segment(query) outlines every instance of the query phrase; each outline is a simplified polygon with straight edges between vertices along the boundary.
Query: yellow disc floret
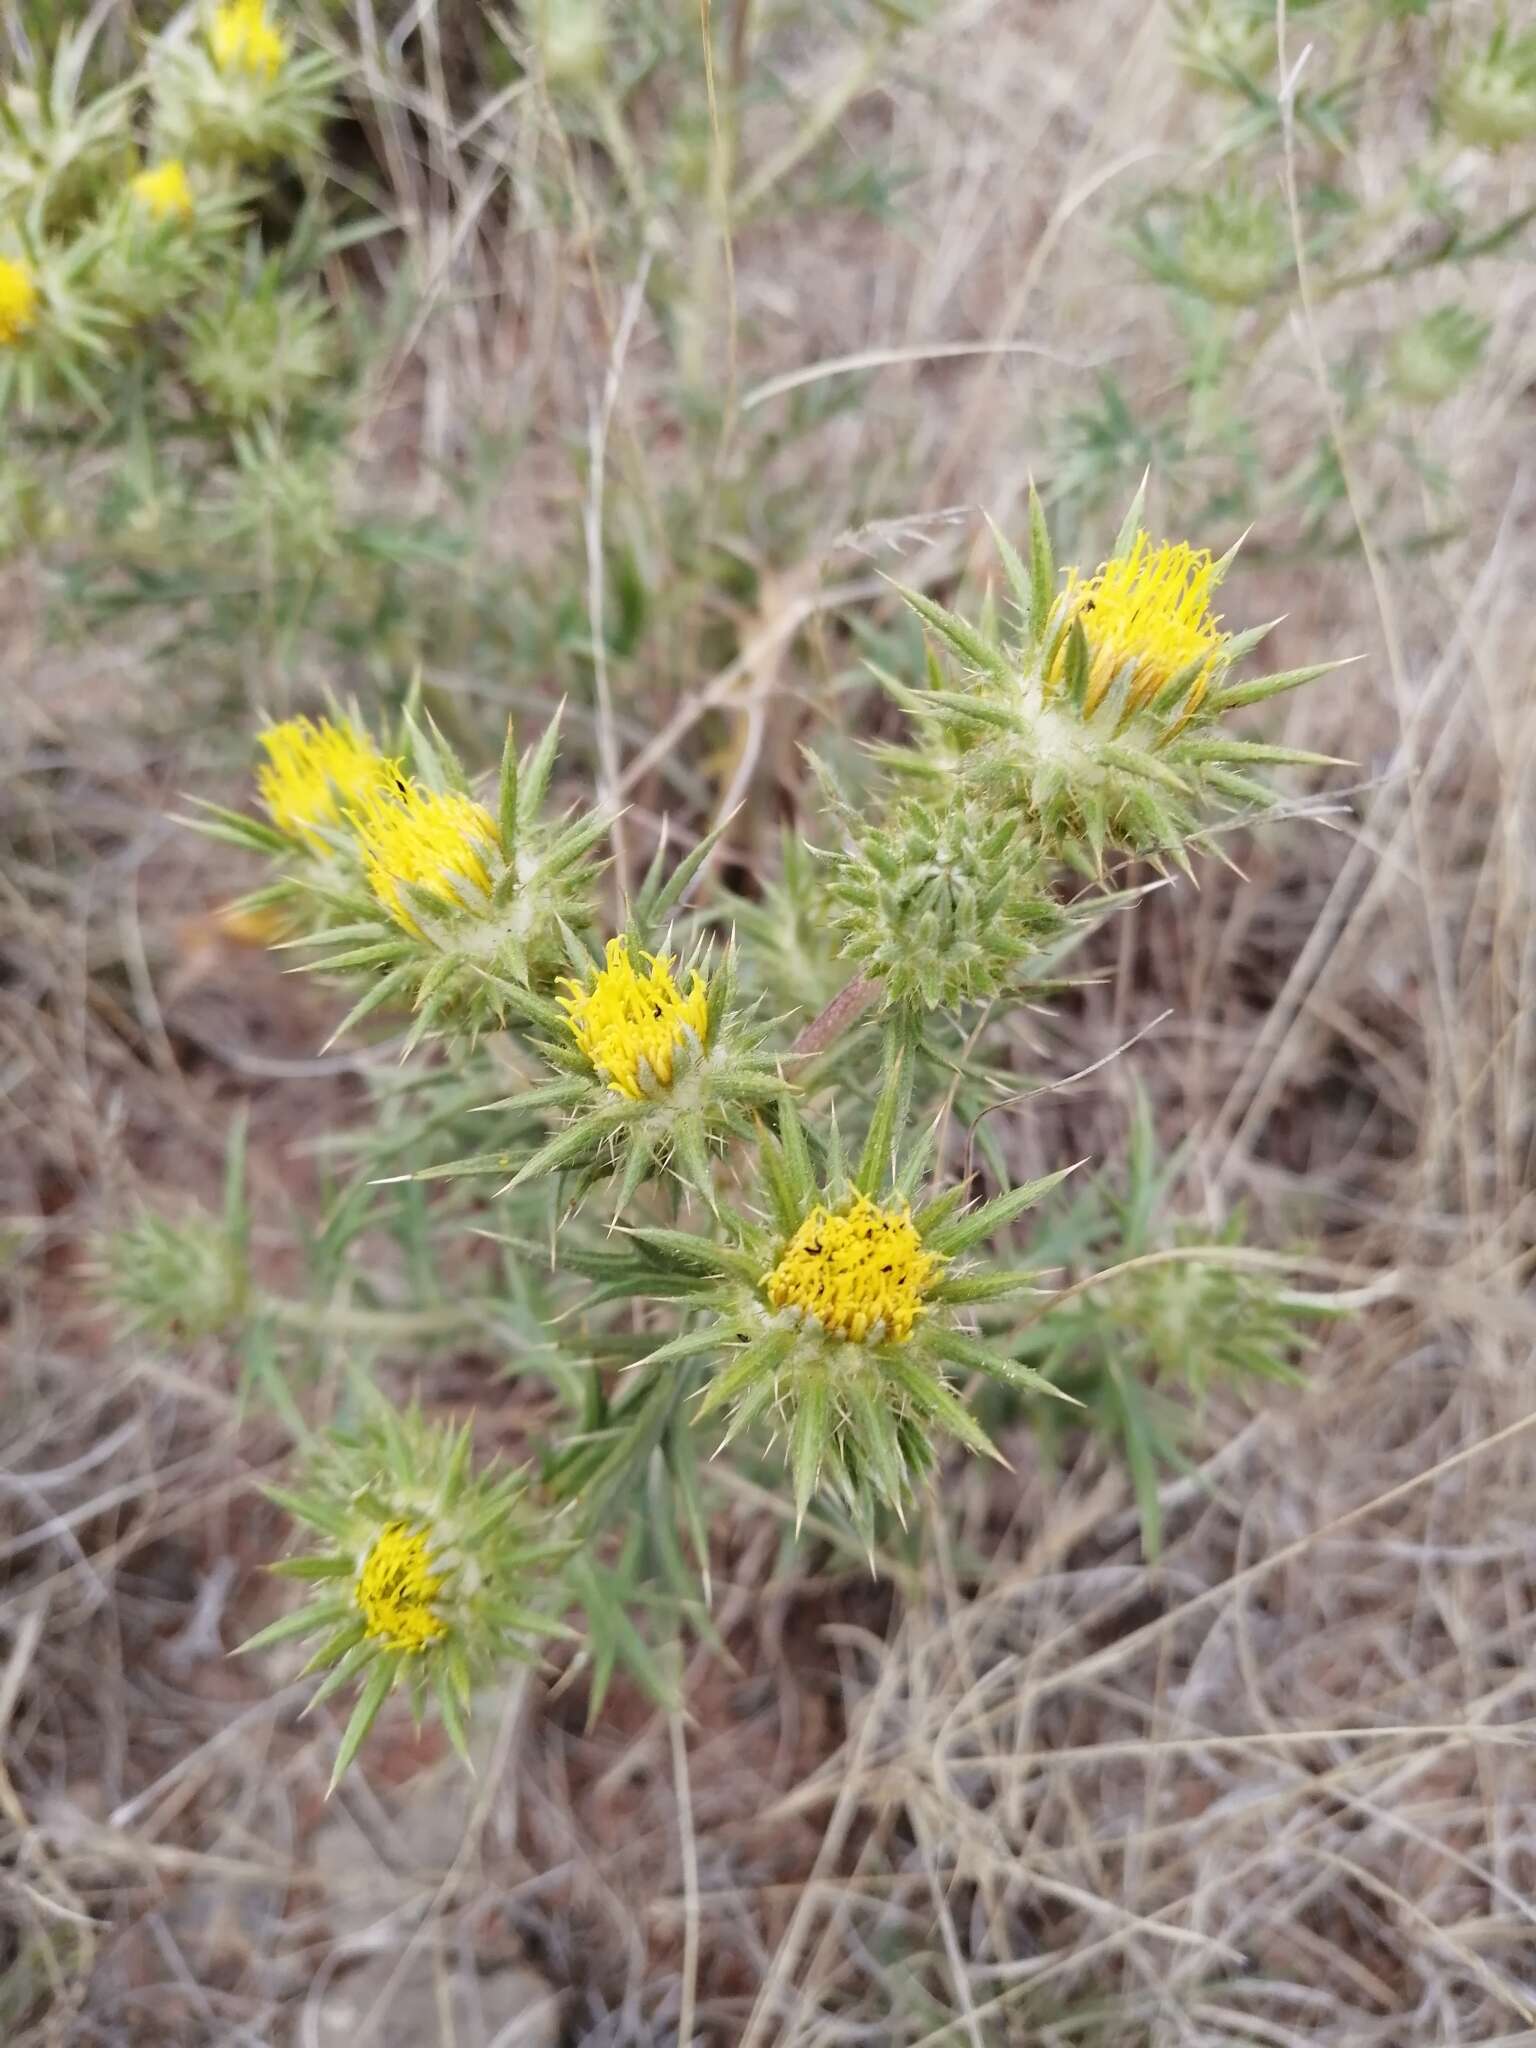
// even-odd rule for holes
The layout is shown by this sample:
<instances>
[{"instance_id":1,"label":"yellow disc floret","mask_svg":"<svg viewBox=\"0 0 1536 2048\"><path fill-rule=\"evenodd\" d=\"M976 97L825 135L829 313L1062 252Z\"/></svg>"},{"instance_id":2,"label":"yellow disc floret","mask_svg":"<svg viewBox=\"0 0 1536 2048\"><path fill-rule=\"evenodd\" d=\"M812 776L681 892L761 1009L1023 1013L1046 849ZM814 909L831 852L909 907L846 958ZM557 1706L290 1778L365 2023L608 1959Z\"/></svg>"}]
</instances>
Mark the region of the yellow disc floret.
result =
<instances>
[{"instance_id":1,"label":"yellow disc floret","mask_svg":"<svg viewBox=\"0 0 1536 2048\"><path fill-rule=\"evenodd\" d=\"M637 968L623 936L607 943L604 966L586 987L568 979L560 984L572 992L558 999L567 1012L569 1028L579 1047L612 1090L633 1100L643 1100L672 1085L677 1054L685 1047L700 1049L708 1026L707 990L702 977L694 970L686 995L675 984L672 959L642 953L644 968Z\"/></svg>"},{"instance_id":2,"label":"yellow disc floret","mask_svg":"<svg viewBox=\"0 0 1536 2048\"><path fill-rule=\"evenodd\" d=\"M1082 580L1073 571L1068 588L1069 618L1081 624L1090 652L1089 682L1083 710L1090 716L1123 669L1132 669L1126 709L1140 709L1180 672L1200 663L1180 707L1184 718L1191 715L1204 695L1211 666L1227 640L1210 608L1216 582L1216 566L1209 552L1182 543L1153 546L1143 530L1128 553L1103 563L1093 576ZM1064 657L1059 654L1052 679L1059 680Z\"/></svg>"},{"instance_id":3,"label":"yellow disc floret","mask_svg":"<svg viewBox=\"0 0 1536 2048\"><path fill-rule=\"evenodd\" d=\"M39 296L34 276L29 266L22 262L0 257L0 346L14 346L35 322Z\"/></svg>"},{"instance_id":4,"label":"yellow disc floret","mask_svg":"<svg viewBox=\"0 0 1536 2048\"><path fill-rule=\"evenodd\" d=\"M762 1284L772 1307L814 1318L828 1334L854 1342L904 1341L911 1336L916 1320L924 1311L924 1292L942 1269L943 1258L927 1251L906 1207L884 1209L861 1193L848 1209L836 1213L818 1205L805 1219Z\"/></svg>"},{"instance_id":5,"label":"yellow disc floret","mask_svg":"<svg viewBox=\"0 0 1536 2048\"><path fill-rule=\"evenodd\" d=\"M172 219L189 219L193 212L193 196L183 162L177 157L143 169L132 180L129 188L134 198L157 223Z\"/></svg>"},{"instance_id":6,"label":"yellow disc floret","mask_svg":"<svg viewBox=\"0 0 1536 2048\"><path fill-rule=\"evenodd\" d=\"M355 1585L355 1602L363 1617L367 1634L406 1654L418 1653L447 1633L447 1625L433 1604L447 1582L447 1573L434 1572L428 1532L398 1520L383 1527L363 1561Z\"/></svg>"},{"instance_id":7,"label":"yellow disc floret","mask_svg":"<svg viewBox=\"0 0 1536 2048\"><path fill-rule=\"evenodd\" d=\"M302 717L268 727L257 736L268 757L258 771L258 792L275 826L323 851L325 843L317 828L340 826L347 810L373 792L398 786L398 765L381 755L368 738L349 722L313 721Z\"/></svg>"},{"instance_id":8,"label":"yellow disc floret","mask_svg":"<svg viewBox=\"0 0 1536 2048\"><path fill-rule=\"evenodd\" d=\"M221 72L243 72L272 82L287 58L287 41L268 16L264 0L227 0L227 4L216 7L209 30L209 46L215 64Z\"/></svg>"},{"instance_id":9,"label":"yellow disc floret","mask_svg":"<svg viewBox=\"0 0 1536 2048\"><path fill-rule=\"evenodd\" d=\"M489 896L493 882L487 858L498 843L497 826L486 808L463 793L434 791L403 780L390 788L367 790L350 814L369 881L377 900L401 926L419 937L424 936L404 891L418 890L456 911L472 907L467 898Z\"/></svg>"}]
</instances>

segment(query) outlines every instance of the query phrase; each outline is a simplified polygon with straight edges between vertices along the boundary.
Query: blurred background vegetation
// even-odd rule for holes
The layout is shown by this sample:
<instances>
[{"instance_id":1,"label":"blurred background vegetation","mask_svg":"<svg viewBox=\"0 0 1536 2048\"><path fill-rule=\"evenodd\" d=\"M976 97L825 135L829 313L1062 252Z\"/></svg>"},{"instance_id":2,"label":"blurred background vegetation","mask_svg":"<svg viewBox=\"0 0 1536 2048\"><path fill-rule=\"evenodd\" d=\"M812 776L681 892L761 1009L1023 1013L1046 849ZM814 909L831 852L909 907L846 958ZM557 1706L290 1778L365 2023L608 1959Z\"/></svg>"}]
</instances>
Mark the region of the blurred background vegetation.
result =
<instances>
[{"instance_id":1,"label":"blurred background vegetation","mask_svg":"<svg viewBox=\"0 0 1536 2048\"><path fill-rule=\"evenodd\" d=\"M49 320L0 356L0 645L10 740L0 772L0 1258L8 1304L0 1476L0 2031L19 2042L1092 2043L1515 2043L1536 2026L1529 1742L1536 716L1530 623L1536 18L1476 1L656 0L288 7L284 92L255 118L209 84L197 9L0 3L0 255L44 278ZM794 1520L773 1478L709 1478L687 1538L712 1571L707 1613L666 1497L621 1517L587 1652L511 1685L466 1787L440 1742L402 1726L327 1808L336 1729L300 1721L295 1660L224 1655L278 1608L262 1572L283 1531L256 1491L362 1367L516 1456L580 1382L546 1268L470 1232L465 1182L381 1184L400 1167L495 1141L466 1112L517 1084L493 1047L473 1073L399 1068L399 1031L322 1051L344 1008L226 913L251 864L175 824L190 791L244 802L254 724L336 694L382 726L414 692L471 760L566 701L562 796L621 800L636 874L668 817L681 842L727 824L719 871L771 963L770 1008L814 1017L844 981L807 846L826 842L807 743L859 788L863 740L899 732L864 663L910 671L920 643L885 579L973 599L991 574L983 513L1017 533L1033 477L1068 559L1098 560L1144 470L1159 528L1242 553L1226 588L1234 620L1278 617L1276 666L1354 651L1360 666L1274 708L1266 733L1355 766L1097 935L997 1054L1013 1098L956 1074L956 1123L1016 1179L1091 1156L1095 1180L1036 1246L1061 1277L1245 1220L1253 1242L1300 1244L1355 1316L1314 1325L1302 1393L1199 1382L1189 1331L1255 1333L1239 1277L1197 1301L1135 1278L1020 1355L1088 1397L1091 1423L1035 1439L1017 1402L990 1414L1013 1468L950 1475L933 1518L867 1566L831 1523ZM187 237L132 204L133 176L184 155L196 203ZM101 1245L112 1245L133 1328L100 1305ZM1259 1340L1238 1382L1300 1364Z\"/></svg>"}]
</instances>

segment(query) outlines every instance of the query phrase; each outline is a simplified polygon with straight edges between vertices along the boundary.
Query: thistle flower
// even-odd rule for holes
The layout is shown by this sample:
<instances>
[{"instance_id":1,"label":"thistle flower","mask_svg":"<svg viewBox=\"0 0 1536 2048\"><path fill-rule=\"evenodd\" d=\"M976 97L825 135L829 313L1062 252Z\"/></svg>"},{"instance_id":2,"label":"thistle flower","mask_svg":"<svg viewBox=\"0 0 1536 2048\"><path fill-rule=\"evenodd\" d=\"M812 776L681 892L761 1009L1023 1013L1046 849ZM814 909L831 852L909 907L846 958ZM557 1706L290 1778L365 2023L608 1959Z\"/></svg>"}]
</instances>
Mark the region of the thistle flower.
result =
<instances>
[{"instance_id":1,"label":"thistle flower","mask_svg":"<svg viewBox=\"0 0 1536 2048\"><path fill-rule=\"evenodd\" d=\"M547 823L540 815L557 745L558 719L520 765L509 730L501 771L498 809L495 813L473 795L463 770L438 737L406 715L404 760L342 764L356 779L350 800L342 800L343 833L335 836L323 820L311 819L311 830L349 841L353 857L324 882L332 922L315 940L333 949L315 962L320 971L366 976L367 988L341 1030L381 1003L407 998L418 1011L410 1042L449 1023L473 1035L512 1014L548 1027L562 1014L534 991L548 988L565 956L565 932L589 922L593 846L607 832L606 820L588 815ZM328 769L322 795L347 797ZM226 814L217 814L225 836L238 837Z\"/></svg>"},{"instance_id":2,"label":"thistle flower","mask_svg":"<svg viewBox=\"0 0 1536 2048\"><path fill-rule=\"evenodd\" d=\"M723 1208L724 1242L643 1227L631 1231L632 1252L598 1259L604 1295L665 1296L705 1314L705 1325L658 1347L638 1368L654 1371L688 1359L718 1358L698 1405L699 1420L724 1412L727 1442L764 1423L784 1439L798 1517L821 1487L840 1501L868 1542L881 1506L902 1511L937 1458L936 1437L946 1433L982 1455L997 1453L950 1383L950 1372L981 1372L1042 1393L1046 1383L961 1327L960 1311L1028 1288L1025 1271L970 1271L961 1256L1029 1207L1064 1177L1057 1173L966 1212L959 1188L913 1209L930 1150L922 1140L893 1168L891 1147L908 1089L907 1062L898 1055L888 1068L867 1143L855 1169L846 1169L835 1125L824 1141L825 1172L814 1168L811 1143L790 1097L780 1102L777 1135L760 1129L758 1154L768 1215L759 1221Z\"/></svg>"},{"instance_id":3,"label":"thistle flower","mask_svg":"<svg viewBox=\"0 0 1536 2048\"><path fill-rule=\"evenodd\" d=\"M349 718L312 720L302 716L265 727L257 738L268 759L257 770L257 790L270 819L280 832L322 854L330 850L349 813L372 796L401 786L401 764L382 755L368 734Z\"/></svg>"},{"instance_id":4,"label":"thistle flower","mask_svg":"<svg viewBox=\"0 0 1536 2048\"><path fill-rule=\"evenodd\" d=\"M1388 356L1388 376L1395 393L1411 402L1434 405L1452 395L1479 366L1490 331L1490 324L1461 305L1444 305L1403 327L1393 339Z\"/></svg>"},{"instance_id":5,"label":"thistle flower","mask_svg":"<svg viewBox=\"0 0 1536 2048\"><path fill-rule=\"evenodd\" d=\"M365 789L348 815L360 846L366 877L380 905L406 931L423 940L427 936L412 907L428 899L435 906L484 915L493 887L490 863L497 843L497 827L486 807L460 791L434 791L411 781L395 787Z\"/></svg>"},{"instance_id":6,"label":"thistle flower","mask_svg":"<svg viewBox=\"0 0 1536 2048\"><path fill-rule=\"evenodd\" d=\"M39 295L34 272L26 262L0 257L0 347L14 347L33 326L37 317Z\"/></svg>"},{"instance_id":7,"label":"thistle flower","mask_svg":"<svg viewBox=\"0 0 1536 2048\"><path fill-rule=\"evenodd\" d=\"M1036 847L1017 810L998 810L969 795L952 802L903 791L879 817L864 818L833 788L832 801L847 834L846 847L829 856L826 889L829 921L842 938L844 956L881 983L886 1003L931 1010L991 999L1016 982L1046 946L1067 928L1071 918L1053 896Z\"/></svg>"},{"instance_id":8,"label":"thistle flower","mask_svg":"<svg viewBox=\"0 0 1536 2048\"><path fill-rule=\"evenodd\" d=\"M142 170L131 180L130 193L155 222L190 219L194 210L193 195L184 164L179 158L170 158Z\"/></svg>"},{"instance_id":9,"label":"thistle flower","mask_svg":"<svg viewBox=\"0 0 1536 2048\"><path fill-rule=\"evenodd\" d=\"M165 154L197 162L256 163L274 157L300 161L316 154L341 68L322 52L292 53L288 37L261 0L226 0L209 16L205 41L200 42L172 29L151 46L150 69L156 141Z\"/></svg>"},{"instance_id":10,"label":"thistle flower","mask_svg":"<svg viewBox=\"0 0 1536 2048\"><path fill-rule=\"evenodd\" d=\"M272 23L263 0L228 0L215 9L208 31L209 51L219 72L244 72L271 83L285 64L289 50L285 37Z\"/></svg>"},{"instance_id":11,"label":"thistle flower","mask_svg":"<svg viewBox=\"0 0 1536 2048\"><path fill-rule=\"evenodd\" d=\"M324 1442L297 1492L271 1491L271 1498L326 1539L321 1551L276 1564L275 1572L313 1585L310 1603L270 1625L241 1647L246 1654L301 1635L324 1635L305 1672L325 1672L311 1705L354 1682L362 1688L342 1739L331 1782L334 1790L392 1689L405 1688L418 1723L429 1702L435 1704L449 1737L467 1762L466 1730L474 1689L508 1660L532 1661L542 1639L565 1632L547 1608L563 1603L548 1570L567 1556L572 1545L550 1534L527 1497L523 1475L494 1466L477 1474L470 1469L471 1424L455 1429L429 1423L417 1409L399 1415L375 1395L362 1429Z\"/></svg>"},{"instance_id":12,"label":"thistle flower","mask_svg":"<svg viewBox=\"0 0 1536 2048\"><path fill-rule=\"evenodd\" d=\"M567 1013L571 1035L598 1077L615 1093L635 1102L648 1101L672 1088L676 1069L701 1053L710 1018L707 985L697 968L690 970L687 994L680 992L673 974L674 960L643 952L644 970L637 969L626 936L609 939L604 964L586 984L566 978L559 985L571 992L558 1000Z\"/></svg>"},{"instance_id":13,"label":"thistle flower","mask_svg":"<svg viewBox=\"0 0 1536 2048\"><path fill-rule=\"evenodd\" d=\"M1211 605L1233 554L1217 560L1182 543L1154 545L1142 528L1139 492L1111 554L1091 576L1070 570L1060 589L1043 512L1032 493L1029 563L994 532L1018 614L1017 636L1005 638L989 616L977 627L918 592L902 593L961 671L961 688L951 688L935 659L922 692L876 670L891 695L924 723L927 745L884 757L952 803L955 777L993 808L1013 806L1025 815L1043 852L1097 874L1107 849L1181 859L1209 810L1268 806L1271 794L1248 770L1259 764L1328 765L1321 757L1231 737L1222 726L1223 714L1311 681L1339 664L1321 664L1240 683L1227 680L1234 665L1270 628L1226 634Z\"/></svg>"},{"instance_id":14,"label":"thistle flower","mask_svg":"<svg viewBox=\"0 0 1536 2048\"><path fill-rule=\"evenodd\" d=\"M46 402L62 398L77 408L82 401L102 411L93 381L95 368L109 353L109 337L119 318L102 289L100 271L105 244L99 233L79 235L67 247L44 241L0 236L0 414L13 396L23 414L33 412Z\"/></svg>"},{"instance_id":15,"label":"thistle flower","mask_svg":"<svg viewBox=\"0 0 1536 2048\"><path fill-rule=\"evenodd\" d=\"M1496 25L1486 49L1467 58L1448 79L1441 97L1441 114L1452 133L1466 142L1495 152L1536 136L1536 28L1513 35L1505 21Z\"/></svg>"},{"instance_id":16,"label":"thistle flower","mask_svg":"<svg viewBox=\"0 0 1536 2048\"><path fill-rule=\"evenodd\" d=\"M562 1078L486 1105L487 1112L563 1112L563 1122L521 1166L508 1188L557 1172L568 1177L573 1198L609 1175L615 1179L614 1213L622 1213L643 1181L657 1171L670 1171L713 1205L711 1146L727 1133L751 1139L751 1114L781 1093L784 1083L760 1048L760 1031L736 1000L736 964L733 948L712 962L698 955L683 969L675 957L648 949L644 939L679 901L710 846L706 841L662 885L656 870L641 891L627 932L607 940L600 963L579 947L570 948L574 974L560 979L555 1004L539 1004L539 1051ZM505 1171L506 1154L498 1151L434 1170L448 1175Z\"/></svg>"}]
</instances>

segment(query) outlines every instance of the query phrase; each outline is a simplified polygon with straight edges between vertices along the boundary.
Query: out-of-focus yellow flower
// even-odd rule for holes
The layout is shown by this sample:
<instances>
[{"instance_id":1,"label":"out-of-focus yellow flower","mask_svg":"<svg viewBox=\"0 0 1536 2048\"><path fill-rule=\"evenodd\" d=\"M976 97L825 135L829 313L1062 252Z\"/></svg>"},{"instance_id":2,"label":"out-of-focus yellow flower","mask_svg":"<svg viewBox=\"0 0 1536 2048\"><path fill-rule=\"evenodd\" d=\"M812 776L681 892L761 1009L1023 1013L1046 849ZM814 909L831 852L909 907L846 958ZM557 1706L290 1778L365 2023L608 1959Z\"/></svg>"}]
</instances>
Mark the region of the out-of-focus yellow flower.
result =
<instances>
[{"instance_id":1,"label":"out-of-focus yellow flower","mask_svg":"<svg viewBox=\"0 0 1536 2048\"><path fill-rule=\"evenodd\" d=\"M420 938L424 936L405 894L407 887L426 893L453 910L470 908L465 896L489 896L493 884L486 857L498 843L497 827L486 808L461 792L434 792L412 782L395 788L367 791L349 815L357 836L369 882L378 901L400 925Z\"/></svg>"},{"instance_id":2,"label":"out-of-focus yellow flower","mask_svg":"<svg viewBox=\"0 0 1536 2048\"><path fill-rule=\"evenodd\" d=\"M886 1209L862 1194L841 1214L819 1205L809 1213L762 1284L772 1307L814 1319L828 1335L854 1342L905 1342L924 1309L924 1293L941 1270L942 1259L927 1251L906 1207Z\"/></svg>"},{"instance_id":3,"label":"out-of-focus yellow flower","mask_svg":"<svg viewBox=\"0 0 1536 2048\"><path fill-rule=\"evenodd\" d=\"M0 258L0 346L13 347L35 322L39 299L38 289L31 268L23 262Z\"/></svg>"},{"instance_id":4,"label":"out-of-focus yellow flower","mask_svg":"<svg viewBox=\"0 0 1536 2048\"><path fill-rule=\"evenodd\" d=\"M153 166L148 166L134 177L129 187L132 195L157 223L173 218L188 220L194 211L193 195L183 162L178 158L171 158Z\"/></svg>"},{"instance_id":5,"label":"out-of-focus yellow flower","mask_svg":"<svg viewBox=\"0 0 1536 2048\"><path fill-rule=\"evenodd\" d=\"M645 972L637 969L623 936L608 940L604 965L588 987L567 979L560 984L572 993L560 998L573 1037L594 1068L615 1092L639 1102L672 1085L676 1053L691 1040L697 1051L708 1029L708 997L703 977L695 970L686 996L675 984L672 960L644 954Z\"/></svg>"},{"instance_id":6,"label":"out-of-focus yellow flower","mask_svg":"<svg viewBox=\"0 0 1536 2048\"><path fill-rule=\"evenodd\" d=\"M263 0L228 0L214 11L209 31L209 46L215 64L222 73L241 72L272 81L284 65L289 51L285 37L271 22Z\"/></svg>"},{"instance_id":7,"label":"out-of-focus yellow flower","mask_svg":"<svg viewBox=\"0 0 1536 2048\"><path fill-rule=\"evenodd\" d=\"M1069 589L1070 617L1081 625L1090 651L1089 681L1084 709L1090 716L1117 677L1129 665L1132 671L1127 708L1132 711L1150 702L1176 675L1200 663L1182 707L1183 717L1192 715L1204 694L1209 671L1227 640L1210 608L1217 572L1209 550L1194 550L1187 543L1153 545L1143 530L1128 553L1105 562L1089 579L1073 578Z\"/></svg>"},{"instance_id":8,"label":"out-of-focus yellow flower","mask_svg":"<svg viewBox=\"0 0 1536 2048\"><path fill-rule=\"evenodd\" d=\"M258 771L258 791L274 824L283 832L305 840L318 851L326 850L320 828L340 826L345 811L373 791L399 786L399 766L385 757L350 722L314 721L301 717L266 728L258 737L269 758Z\"/></svg>"},{"instance_id":9,"label":"out-of-focus yellow flower","mask_svg":"<svg viewBox=\"0 0 1536 2048\"><path fill-rule=\"evenodd\" d=\"M355 1603L362 1614L367 1634L401 1653L416 1654L447 1633L446 1624L433 1604L447 1583L447 1574L434 1571L428 1531L397 1521L383 1527L363 1561L355 1586Z\"/></svg>"}]
</instances>

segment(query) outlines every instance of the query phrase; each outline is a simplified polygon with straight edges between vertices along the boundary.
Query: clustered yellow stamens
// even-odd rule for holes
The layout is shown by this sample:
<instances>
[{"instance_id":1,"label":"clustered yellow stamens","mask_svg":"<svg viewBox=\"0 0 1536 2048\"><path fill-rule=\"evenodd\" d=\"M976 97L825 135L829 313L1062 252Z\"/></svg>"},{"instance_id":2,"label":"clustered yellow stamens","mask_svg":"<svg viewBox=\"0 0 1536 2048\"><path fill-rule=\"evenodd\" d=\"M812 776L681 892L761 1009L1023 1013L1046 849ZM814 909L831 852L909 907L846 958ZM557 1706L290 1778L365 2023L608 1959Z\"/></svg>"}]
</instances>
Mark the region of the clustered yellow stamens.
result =
<instances>
[{"instance_id":1,"label":"clustered yellow stamens","mask_svg":"<svg viewBox=\"0 0 1536 2048\"><path fill-rule=\"evenodd\" d=\"M257 772L259 794L274 824L283 832L304 839L318 851L326 845L318 828L340 826L346 810L374 792L395 787L400 780L398 764L385 758L350 722L313 721L300 717L267 728L257 736L269 759Z\"/></svg>"},{"instance_id":2,"label":"clustered yellow stamens","mask_svg":"<svg viewBox=\"0 0 1536 2048\"><path fill-rule=\"evenodd\" d=\"M772 1306L814 1317L829 1334L851 1341L906 1341L924 1310L924 1292L942 1269L943 1257L926 1251L905 1203L898 1209L884 1209L862 1194L840 1214L818 1205L805 1219L762 1284Z\"/></svg>"},{"instance_id":3,"label":"clustered yellow stamens","mask_svg":"<svg viewBox=\"0 0 1536 2048\"><path fill-rule=\"evenodd\" d=\"M1181 723L1191 715L1205 694L1211 667L1227 638L1211 610L1217 571L1210 553L1182 543L1153 546L1143 530L1128 554L1107 560L1092 577L1081 579L1072 571L1068 587L1069 617L1080 622L1090 650L1089 682L1083 710L1091 715L1119 674L1131 667L1127 711L1140 709L1176 676L1194 664L1200 664L1181 703ZM1060 680L1065 650L1057 657L1052 679Z\"/></svg>"},{"instance_id":4,"label":"clustered yellow stamens","mask_svg":"<svg viewBox=\"0 0 1536 2048\"><path fill-rule=\"evenodd\" d=\"M221 72L242 72L272 81L287 59L286 37L271 23L263 0L228 0L214 11L209 31L209 46L215 64Z\"/></svg>"},{"instance_id":5,"label":"clustered yellow stamens","mask_svg":"<svg viewBox=\"0 0 1536 2048\"><path fill-rule=\"evenodd\" d=\"M355 1585L355 1601L364 1618L367 1634L404 1653L416 1654L447 1633L447 1625L432 1604L447 1583L447 1574L433 1571L428 1532L397 1520L382 1529L361 1565Z\"/></svg>"},{"instance_id":6,"label":"clustered yellow stamens","mask_svg":"<svg viewBox=\"0 0 1536 2048\"><path fill-rule=\"evenodd\" d=\"M135 200L159 223L174 218L189 219L193 212L193 196L184 165L180 159L172 158L142 170L132 180L129 188Z\"/></svg>"},{"instance_id":7,"label":"clustered yellow stamens","mask_svg":"<svg viewBox=\"0 0 1536 2048\"><path fill-rule=\"evenodd\" d=\"M645 972L637 969L623 936L607 941L604 966L587 987L567 979L560 984L572 992L559 998L568 1015L569 1029L584 1054L612 1090L633 1100L643 1100L672 1085L677 1054L686 1045L701 1046L708 1026L707 988L695 969L686 995L675 984L673 959L644 954Z\"/></svg>"},{"instance_id":8,"label":"clustered yellow stamens","mask_svg":"<svg viewBox=\"0 0 1536 2048\"><path fill-rule=\"evenodd\" d=\"M0 257L0 346L14 346L35 322L39 296L34 276L29 266L22 262Z\"/></svg>"},{"instance_id":9,"label":"clustered yellow stamens","mask_svg":"<svg viewBox=\"0 0 1536 2048\"><path fill-rule=\"evenodd\" d=\"M398 923L418 937L424 936L405 892L408 888L423 892L451 909L468 909L467 897L490 894L493 884L488 858L500 837L493 819L485 807L461 792L437 792L397 778L392 786L364 791L349 815L375 897Z\"/></svg>"}]
</instances>

